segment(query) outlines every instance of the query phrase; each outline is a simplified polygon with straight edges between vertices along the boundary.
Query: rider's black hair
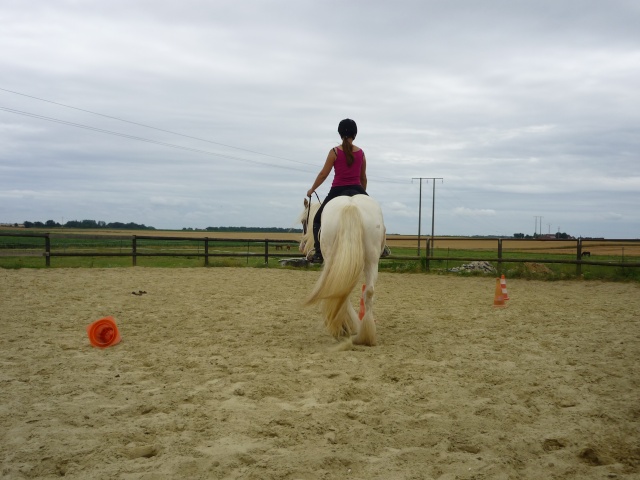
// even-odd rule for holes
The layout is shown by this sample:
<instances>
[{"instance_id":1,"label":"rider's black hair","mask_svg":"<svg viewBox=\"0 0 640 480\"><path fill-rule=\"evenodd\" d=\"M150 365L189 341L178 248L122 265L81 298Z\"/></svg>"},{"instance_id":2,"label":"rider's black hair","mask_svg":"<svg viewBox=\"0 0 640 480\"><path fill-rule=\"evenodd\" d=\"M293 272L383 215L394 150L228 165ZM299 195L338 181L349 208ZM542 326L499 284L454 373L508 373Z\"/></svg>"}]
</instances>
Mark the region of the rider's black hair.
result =
<instances>
[{"instance_id":1,"label":"rider's black hair","mask_svg":"<svg viewBox=\"0 0 640 480\"><path fill-rule=\"evenodd\" d=\"M357 126L355 121L349 118L340 121L338 128L338 132L341 138L350 138L355 139L357 132Z\"/></svg>"},{"instance_id":2,"label":"rider's black hair","mask_svg":"<svg viewBox=\"0 0 640 480\"><path fill-rule=\"evenodd\" d=\"M338 132L343 140L342 144L342 148L345 153L347 160L347 165L350 166L352 165L354 160L353 153L353 149L352 145L348 140L350 137L353 141L357 134L357 126L355 121L347 118L340 122L338 128Z\"/></svg>"}]
</instances>

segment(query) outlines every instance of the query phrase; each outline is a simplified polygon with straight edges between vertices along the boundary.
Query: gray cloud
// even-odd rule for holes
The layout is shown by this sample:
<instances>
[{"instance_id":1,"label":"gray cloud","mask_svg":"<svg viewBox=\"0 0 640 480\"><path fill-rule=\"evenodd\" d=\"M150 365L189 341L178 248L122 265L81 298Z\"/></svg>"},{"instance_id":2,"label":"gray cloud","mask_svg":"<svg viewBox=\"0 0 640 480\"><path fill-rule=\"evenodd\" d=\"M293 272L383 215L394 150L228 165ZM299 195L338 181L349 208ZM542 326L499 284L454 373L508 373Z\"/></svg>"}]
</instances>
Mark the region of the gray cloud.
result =
<instances>
[{"instance_id":1,"label":"gray cloud","mask_svg":"<svg viewBox=\"0 0 640 480\"><path fill-rule=\"evenodd\" d=\"M337 122L348 116L359 122L358 143L368 155L369 192L382 203L389 232L417 233L419 185L412 177L444 177L436 186L436 234L492 234L533 233L534 216L543 216L544 231L560 229L575 235L638 238L640 234L639 108L640 58L639 8L634 1L446 2L429 1L291 2L277 1L159 3L155 2L16 2L4 7L1 33L0 134L0 222L86 219L143 223L160 228L204 227L213 225L290 226L329 149L338 142ZM423 225L430 223L432 184L423 184ZM70 109L31 96L83 109ZM318 190L324 197L330 181ZM90 112L128 120L136 125Z\"/></svg>"}]
</instances>

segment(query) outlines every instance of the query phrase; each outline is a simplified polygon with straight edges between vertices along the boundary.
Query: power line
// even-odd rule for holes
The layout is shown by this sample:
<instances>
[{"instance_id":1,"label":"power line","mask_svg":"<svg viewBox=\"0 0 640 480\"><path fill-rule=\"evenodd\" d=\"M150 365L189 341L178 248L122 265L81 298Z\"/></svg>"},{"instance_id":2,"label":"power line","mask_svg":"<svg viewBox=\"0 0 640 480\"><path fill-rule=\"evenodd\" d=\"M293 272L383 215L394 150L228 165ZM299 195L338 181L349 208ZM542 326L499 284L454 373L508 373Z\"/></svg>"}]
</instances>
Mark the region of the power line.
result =
<instances>
[{"instance_id":1,"label":"power line","mask_svg":"<svg viewBox=\"0 0 640 480\"><path fill-rule=\"evenodd\" d=\"M4 91L10 93L75 110L147 128L192 139L243 151L272 158L310 166L317 167L317 165L312 163L289 159L252 150L209 140L172 131L117 117L49 100L0 87L0 91ZM219 157L237 160L262 165L273 166L277 168L287 168L271 163L267 163L247 160L236 157L214 153L202 150L179 146L163 142L160 142L101 129L81 124L77 124L26 112L0 107L0 109L10 112L42 119L54 122L114 135L160 145L201 153L205 153ZM402 184L403 182L382 177L373 176L369 177L384 183L397 183ZM306 170L294 169L293 170L306 172Z\"/></svg>"},{"instance_id":2,"label":"power line","mask_svg":"<svg viewBox=\"0 0 640 480\"><path fill-rule=\"evenodd\" d=\"M257 161L209 151L195 148L182 146L118 132L108 130L77 123L54 118L32 113L0 106L0 110L20 115L83 129L148 143L197 153L216 156L222 158L240 161L258 165L308 173L310 170L305 170L298 168ZM387 180L382 180L382 182L391 183L404 183L399 181ZM307 165L317 167L314 165L301 162L297 162ZM371 176L370 178L375 179L380 177ZM281 157L272 157L276 159Z\"/></svg>"},{"instance_id":3,"label":"power line","mask_svg":"<svg viewBox=\"0 0 640 480\"><path fill-rule=\"evenodd\" d=\"M37 97L6 89L0 87L0 90L22 96L34 99L48 103L68 108L119 121L155 130L205 142L226 147L260 155L301 164L311 165L311 164L304 162L263 153L251 150L201 138L180 133L152 126L133 121L92 111Z\"/></svg>"},{"instance_id":4,"label":"power line","mask_svg":"<svg viewBox=\"0 0 640 480\"><path fill-rule=\"evenodd\" d=\"M279 165L266 163L227 155L220 154L204 150L167 143L149 139L99 128L44 116L0 106L0 110L6 111L12 113L39 119L74 127L121 137L144 142L192 152L213 155L218 157L272 167L293 170L301 171L305 173L309 171Z\"/></svg>"}]
</instances>

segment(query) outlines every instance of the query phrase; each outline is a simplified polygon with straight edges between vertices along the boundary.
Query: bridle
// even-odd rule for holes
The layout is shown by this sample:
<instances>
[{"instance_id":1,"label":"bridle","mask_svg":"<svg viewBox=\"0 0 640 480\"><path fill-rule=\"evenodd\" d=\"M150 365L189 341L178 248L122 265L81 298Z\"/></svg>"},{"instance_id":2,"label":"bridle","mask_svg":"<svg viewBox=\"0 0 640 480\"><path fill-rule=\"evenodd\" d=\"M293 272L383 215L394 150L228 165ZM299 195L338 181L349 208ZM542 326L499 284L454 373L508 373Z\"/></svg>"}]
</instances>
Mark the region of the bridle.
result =
<instances>
[{"instance_id":1,"label":"bridle","mask_svg":"<svg viewBox=\"0 0 640 480\"><path fill-rule=\"evenodd\" d=\"M303 224L303 234L306 235L307 233L308 224L310 215L311 203L311 196L307 197L309 198L307 209L307 213L306 220ZM317 193L318 192L314 192L319 203L322 205L322 203Z\"/></svg>"}]
</instances>

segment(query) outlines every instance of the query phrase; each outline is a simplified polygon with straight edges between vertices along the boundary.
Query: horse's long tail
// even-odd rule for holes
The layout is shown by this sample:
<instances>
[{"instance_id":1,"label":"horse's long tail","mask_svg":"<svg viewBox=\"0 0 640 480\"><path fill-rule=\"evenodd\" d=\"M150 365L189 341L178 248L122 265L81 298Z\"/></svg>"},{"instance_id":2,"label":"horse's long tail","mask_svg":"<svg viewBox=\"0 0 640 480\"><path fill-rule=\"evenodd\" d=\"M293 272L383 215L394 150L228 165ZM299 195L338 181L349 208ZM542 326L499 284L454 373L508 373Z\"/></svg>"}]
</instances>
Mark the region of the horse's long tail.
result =
<instances>
[{"instance_id":1,"label":"horse's long tail","mask_svg":"<svg viewBox=\"0 0 640 480\"><path fill-rule=\"evenodd\" d=\"M329 332L336 337L346 333L350 333L346 303L357 283L364 266L364 258L365 254L363 242L364 234L363 220L358 207L352 204L347 204L340 213L339 223L334 243L330 249L330 256L325 259L325 263L320 277L304 305L310 305L321 301L321 309Z\"/></svg>"}]
</instances>

